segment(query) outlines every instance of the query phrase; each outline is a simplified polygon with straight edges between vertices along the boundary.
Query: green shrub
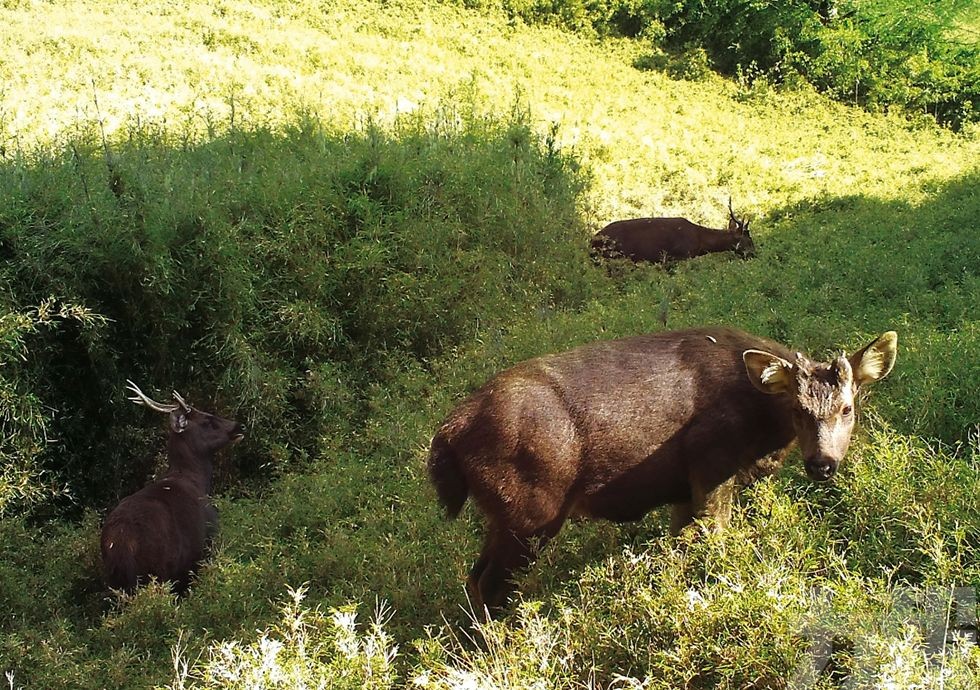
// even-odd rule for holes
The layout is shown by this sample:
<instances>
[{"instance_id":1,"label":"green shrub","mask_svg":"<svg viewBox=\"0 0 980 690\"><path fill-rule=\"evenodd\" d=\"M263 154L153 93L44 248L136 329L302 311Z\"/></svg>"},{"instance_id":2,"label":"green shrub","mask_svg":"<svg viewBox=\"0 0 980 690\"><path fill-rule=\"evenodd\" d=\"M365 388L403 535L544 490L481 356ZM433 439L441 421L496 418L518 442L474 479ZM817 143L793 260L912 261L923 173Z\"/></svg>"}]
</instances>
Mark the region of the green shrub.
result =
<instances>
[{"instance_id":1,"label":"green shrub","mask_svg":"<svg viewBox=\"0 0 980 690\"><path fill-rule=\"evenodd\" d=\"M584 181L571 158L557 149L553 137L537 136L519 111L508 121L460 117L448 109L442 122L403 121L389 131L370 124L361 133L333 134L313 116L301 115L284 131L234 129L192 144L184 135L141 126L106 149L75 140L54 155L38 151L31 160L0 166L0 235L8 257L0 272L15 305L33 304L53 294L104 317L97 341L81 330L47 333L32 356L33 396L58 412L48 425L53 436L72 440L72 448L43 448L40 466L69 487L81 504L102 505L143 483L153 463L132 461L160 447L159 435L147 430L146 416L124 401L122 381L131 377L149 391L176 388L201 408L233 409L252 430L250 443L236 452L237 474L276 473L308 457L329 425L357 426L365 385L385 377L393 360L436 356L449 344L467 339L487 320L506 320L520 310L576 306L586 297L591 280L574 201Z\"/></svg>"},{"instance_id":2,"label":"green shrub","mask_svg":"<svg viewBox=\"0 0 980 690\"><path fill-rule=\"evenodd\" d=\"M898 586L878 578L850 577L835 554L812 549L802 553L738 527L722 537L656 541L593 565L549 605L525 601L506 623L475 624L476 645L453 637L428 639L415 672L414 685L425 688L621 687L626 688L782 688L806 681L808 687L835 687L844 680L873 687L897 681L893 687L928 687L936 683L959 688L971 687L980 672L980 651L967 641L951 639L941 659L924 652L937 634L948 634L951 592ZM783 535L796 529L783 522L775 531Z\"/></svg>"},{"instance_id":3,"label":"green shrub","mask_svg":"<svg viewBox=\"0 0 980 690\"><path fill-rule=\"evenodd\" d=\"M393 666L397 647L385 631L387 613L381 606L366 630L359 630L356 621L356 610L352 607L333 611L327 616L315 608L311 610L302 605L306 589L289 590L290 600L282 608L280 621L270 628L260 632L257 641L225 641L210 648L204 659L192 662L185 658L179 644L175 647L174 660L177 677L171 686L172 690L183 690L192 688L229 689L318 687L340 690L383 690L394 687L397 678Z\"/></svg>"},{"instance_id":4,"label":"green shrub","mask_svg":"<svg viewBox=\"0 0 980 690\"><path fill-rule=\"evenodd\" d=\"M24 311L11 309L0 304L0 518L64 493L64 485L46 473L41 458L48 441L48 428L53 421L35 392L39 386L31 366L29 342L43 330L51 331L73 327L89 338L95 338L100 327L105 326L105 319L85 308L51 299L44 299L38 306Z\"/></svg>"},{"instance_id":5,"label":"green shrub","mask_svg":"<svg viewBox=\"0 0 980 690\"><path fill-rule=\"evenodd\" d=\"M718 70L728 75L755 73L771 82L797 84L802 79L840 100L878 111L896 107L912 113L924 113L941 123L958 128L980 119L980 50L975 42L962 41L955 29L959 21L971 22L971 0L944 3L838 0L795 0L777 3L766 0L726 0L710 3L699 0L606 0L582 2L518 1L502 0L498 3L474 3L481 7L497 7L528 22L554 24L587 36L624 35L650 41L656 51L665 47L680 55L667 65L672 77L697 80L683 64L690 63L697 50L702 50ZM637 61L637 67L658 68L660 61L649 55ZM698 59L698 75L707 72L707 61Z\"/></svg>"},{"instance_id":6,"label":"green shrub","mask_svg":"<svg viewBox=\"0 0 980 690\"><path fill-rule=\"evenodd\" d=\"M667 71L672 77L689 81L699 81L705 79L710 73L710 64L708 56L704 48L688 46L689 47L668 63Z\"/></svg>"}]
</instances>

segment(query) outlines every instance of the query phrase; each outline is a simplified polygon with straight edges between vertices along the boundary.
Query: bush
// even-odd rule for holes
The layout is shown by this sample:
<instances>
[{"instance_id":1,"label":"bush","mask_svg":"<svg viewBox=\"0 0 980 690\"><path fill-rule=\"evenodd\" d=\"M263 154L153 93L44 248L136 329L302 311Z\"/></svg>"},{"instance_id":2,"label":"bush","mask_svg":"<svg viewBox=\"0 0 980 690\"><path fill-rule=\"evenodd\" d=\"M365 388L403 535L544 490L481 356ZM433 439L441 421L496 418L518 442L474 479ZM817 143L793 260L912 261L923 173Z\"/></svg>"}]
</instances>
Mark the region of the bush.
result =
<instances>
[{"instance_id":1,"label":"bush","mask_svg":"<svg viewBox=\"0 0 980 690\"><path fill-rule=\"evenodd\" d=\"M667 70L670 75L675 78L690 81L699 81L707 78L710 73L710 62L706 51L700 47L688 47L669 63Z\"/></svg>"},{"instance_id":2,"label":"bush","mask_svg":"<svg viewBox=\"0 0 980 690\"><path fill-rule=\"evenodd\" d=\"M870 3L800 0L784 3L759 2L755 0L732 0L707 6L702 3L663 3L653 11L668 29L668 45L680 46L693 42L704 47L722 72L729 74L751 67L777 83L800 75L833 97L878 111L895 106L914 112L927 112L939 122L957 127L980 117L975 107L980 49L950 40L950 25L968 3L953 3L938 11L933 4L920 4L915 8L888 0Z\"/></svg>"},{"instance_id":3,"label":"bush","mask_svg":"<svg viewBox=\"0 0 980 690\"><path fill-rule=\"evenodd\" d=\"M683 66L696 49L704 50L714 67L726 75L754 72L775 83L797 83L800 77L837 99L878 111L894 107L927 114L942 124L958 128L980 119L980 45L957 40L955 28L961 17L970 17L971 0L943 3L882 1L862 2L855 0L792 0L784 3L765 0L725 0L709 3L697 0L600 0L559 3L542 0L500 0L499 8L525 21L558 25L586 36L631 36L652 42L655 52L664 47L682 56L668 65L673 77L694 79ZM637 67L656 67L661 61L647 57L637 61Z\"/></svg>"},{"instance_id":4,"label":"bush","mask_svg":"<svg viewBox=\"0 0 980 690\"><path fill-rule=\"evenodd\" d=\"M729 689L754 688L839 687L843 680L863 687L972 687L980 670L980 651L967 639L952 634L949 613L953 592L905 587L875 578L850 577L830 553L787 551L779 540L798 528L782 523L777 537L733 531L720 538L652 542L592 566L550 606L526 601L508 621L475 625L476 646L452 637L428 640L413 683L420 688L578 688L583 687ZM938 659L937 636L952 636Z\"/></svg>"},{"instance_id":5,"label":"bush","mask_svg":"<svg viewBox=\"0 0 980 690\"><path fill-rule=\"evenodd\" d=\"M398 650L385 631L386 612L381 606L365 632L356 626L356 611L350 607L325 615L317 609L307 609L302 604L306 589L289 590L290 600L283 606L280 621L269 629L262 631L255 642L226 641L209 649L204 660L192 664L185 658L179 643L174 651L176 678L171 686L172 690L199 688L218 689L285 688L312 687L342 690L385 690L393 687L396 679L393 662Z\"/></svg>"},{"instance_id":6,"label":"bush","mask_svg":"<svg viewBox=\"0 0 980 690\"><path fill-rule=\"evenodd\" d=\"M650 14L644 11L645 0L462 0L465 6L487 10L503 11L512 18L517 18L529 24L543 24L557 26L590 37L625 36L637 36L643 33L652 18Z\"/></svg>"},{"instance_id":7,"label":"bush","mask_svg":"<svg viewBox=\"0 0 980 690\"><path fill-rule=\"evenodd\" d=\"M15 511L20 511L65 492L64 486L44 471L41 456L49 443L48 428L51 422L50 414L34 392L38 384L30 366L28 342L43 330L52 331L69 324L92 338L105 323L105 319L85 308L45 298L37 307L21 310L0 307L0 419L0 518Z\"/></svg>"},{"instance_id":8,"label":"bush","mask_svg":"<svg viewBox=\"0 0 980 690\"><path fill-rule=\"evenodd\" d=\"M520 311L573 306L585 298L591 279L574 200L584 181L573 161L557 149L553 137L534 135L523 113L500 122L446 111L444 120L428 123L405 121L387 130L370 125L355 134L332 134L316 117L300 114L285 131L233 129L193 144L182 133L135 125L124 140L103 146L78 136L53 153L39 152L0 167L0 240L7 256L0 273L15 310L53 295L101 316L98 339L81 327L39 333L31 361L33 402L56 411L48 425L51 436L72 440L71 446L37 448L39 466L66 485L83 505L103 506L144 482L161 443L142 413L123 399L123 381L130 377L150 392L176 388L201 408L232 409L253 430L248 444L236 451L236 474L275 473L308 457L327 427L357 428L364 389L404 358L423 360L474 334L486 320L507 320ZM31 326L22 319L8 328L11 357L20 350L18 334ZM36 438L39 423L26 422Z\"/></svg>"}]
</instances>

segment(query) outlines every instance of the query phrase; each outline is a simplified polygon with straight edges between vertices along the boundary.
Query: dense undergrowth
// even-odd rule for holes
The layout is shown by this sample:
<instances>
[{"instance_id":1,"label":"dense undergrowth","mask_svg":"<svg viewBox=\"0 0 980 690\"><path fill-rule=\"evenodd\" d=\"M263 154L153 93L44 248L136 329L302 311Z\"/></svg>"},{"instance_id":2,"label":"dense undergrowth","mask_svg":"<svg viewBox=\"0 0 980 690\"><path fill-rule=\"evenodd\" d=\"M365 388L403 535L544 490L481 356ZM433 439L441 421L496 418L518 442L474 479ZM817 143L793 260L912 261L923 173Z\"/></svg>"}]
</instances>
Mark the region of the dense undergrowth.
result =
<instances>
[{"instance_id":1,"label":"dense undergrowth","mask_svg":"<svg viewBox=\"0 0 980 690\"><path fill-rule=\"evenodd\" d=\"M386 132L370 124L362 133L330 133L314 116L302 115L284 132L234 130L205 142L191 144L159 128L131 130L125 141L103 150L95 138L73 142L59 155L28 155L0 168L0 225L7 262L0 273L10 305L33 305L51 298L64 305L82 304L100 316L98 328L63 327L34 338L31 394L74 413L56 415L46 424L49 436L74 440L48 449L45 471L71 485L83 505L101 506L144 481L149 465L132 463L133 444L145 419L126 402L118 380L167 381L206 408L235 400L253 431L250 448L236 466L247 475L273 475L319 450L325 426L353 429L364 419L363 394L367 384L381 381L405 359L424 359L474 335L481 321L505 321L517 311L577 306L591 283L574 202L583 182L572 160L551 141L539 138L520 114L500 123L473 118L458 126L451 111L436 121L409 120Z\"/></svg>"},{"instance_id":2,"label":"dense undergrowth","mask_svg":"<svg viewBox=\"0 0 980 690\"><path fill-rule=\"evenodd\" d=\"M97 3L4 4L13 25L32 13L47 20L10 41L0 160L0 510L0 666L11 688L262 687L582 688L977 687L980 651L955 639L975 620L980 540L980 323L975 310L980 287L980 176L976 138L854 111L810 94L757 89L713 77L693 84L631 67L642 49L614 39L602 44L451 7L255 2L208 8L191 3L127 10L127 39L94 44L55 11L68 7L96 28L113 12ZM469 509L458 523L445 523L423 474L428 438L452 405L495 371L527 357L594 340L660 329L664 309L669 327L726 322L825 356L892 328L899 332L898 367L863 400L862 428L834 484L812 485L793 456L782 473L745 491L725 535L669 537L659 512L634 526L570 524L521 581L524 598L502 622L473 625L461 583L480 542L480 518ZM217 481L222 530L213 556L182 600L156 585L124 598L106 592L98 580L97 530L108 506L152 475L163 443L159 421L123 400L126 377L159 395L175 386L196 403L247 421L251 438L222 460ZM720 225L728 193L753 219L758 258L703 257L666 272L658 267L595 269L586 256L589 231L625 214L681 215ZM61 52L113 79L57 81Z\"/></svg>"}]
</instances>

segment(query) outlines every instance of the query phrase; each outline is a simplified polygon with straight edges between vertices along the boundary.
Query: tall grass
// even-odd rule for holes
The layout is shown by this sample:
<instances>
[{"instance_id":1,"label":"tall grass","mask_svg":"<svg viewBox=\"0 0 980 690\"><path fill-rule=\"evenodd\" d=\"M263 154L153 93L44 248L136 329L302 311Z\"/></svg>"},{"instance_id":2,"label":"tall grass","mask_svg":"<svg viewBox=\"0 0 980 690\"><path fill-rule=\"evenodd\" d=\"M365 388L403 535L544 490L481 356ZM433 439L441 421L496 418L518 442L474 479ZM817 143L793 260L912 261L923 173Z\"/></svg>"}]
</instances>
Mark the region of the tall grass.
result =
<instances>
[{"instance_id":1,"label":"tall grass","mask_svg":"<svg viewBox=\"0 0 980 690\"><path fill-rule=\"evenodd\" d=\"M207 659L192 668L176 647L174 661L177 677L171 687L175 690L191 688L282 688L313 687L358 690L381 690L392 687L396 678L393 668L393 662L398 650L384 630L385 613L380 609L365 630L359 629L355 610L334 610L329 616L302 606L305 590L289 590L290 600L283 607L280 621L270 630L263 631L258 641L245 645L232 641L211 650Z\"/></svg>"},{"instance_id":2,"label":"tall grass","mask_svg":"<svg viewBox=\"0 0 980 690\"><path fill-rule=\"evenodd\" d=\"M305 684L310 687L787 687L824 632L836 645L816 686L974 687L980 668L978 649L950 638L944 656L929 653L937 606L918 606L897 623L907 600L980 585L978 490L978 238L972 229L980 209L976 138L848 109L817 97L717 79L688 83L632 68L639 49L618 39L600 43L451 8L404 3L93 4L4 4L5 44L0 141L0 363L7 501L0 529L0 668L17 688L245 687ZM658 330L664 304L669 326L729 323L823 356L893 328L900 332L898 368L866 397L853 451L834 485L811 485L793 457L783 472L742 495L726 535L671 539L659 511L635 525L570 524L520 583L524 596L502 622L473 625L461 584L482 536L475 511L446 524L423 475L428 439L453 404L494 372L522 359L601 338ZM106 507L146 480L159 460L163 434L120 395L127 376L156 391L177 387L196 404L239 416L253 431L216 478L222 529L212 557L182 600L158 584L118 598L98 582L97 532ZM588 231L626 214L678 215L720 225L729 192L738 212L750 213L760 256L748 262L712 255L676 267L598 270L586 258Z\"/></svg>"},{"instance_id":3,"label":"tall grass","mask_svg":"<svg viewBox=\"0 0 980 690\"><path fill-rule=\"evenodd\" d=\"M372 125L354 136L331 133L313 116L301 115L284 132L232 130L194 146L161 128L140 128L107 149L82 140L57 157L40 152L32 161L1 166L0 222L9 260L1 272L14 304L34 304L52 295L95 311L104 322L96 339L56 332L36 346L34 394L75 415L58 415L49 424L53 437L73 439L75 448L49 447L46 470L61 474L83 503L98 505L144 479L148 466L133 465L130 442L143 418L125 404L118 382L129 378L177 387L204 406L235 400L256 432L238 465L246 475L278 473L315 452L325 424L353 429L361 417L364 386L384 379L401 358L426 358L476 334L482 320L506 319L518 311L576 306L591 284L573 200L583 184L574 162L551 141L534 134L519 113L503 123L472 118L459 125L450 111L437 121L407 120L387 131ZM204 388L218 399L201 400Z\"/></svg>"}]
</instances>

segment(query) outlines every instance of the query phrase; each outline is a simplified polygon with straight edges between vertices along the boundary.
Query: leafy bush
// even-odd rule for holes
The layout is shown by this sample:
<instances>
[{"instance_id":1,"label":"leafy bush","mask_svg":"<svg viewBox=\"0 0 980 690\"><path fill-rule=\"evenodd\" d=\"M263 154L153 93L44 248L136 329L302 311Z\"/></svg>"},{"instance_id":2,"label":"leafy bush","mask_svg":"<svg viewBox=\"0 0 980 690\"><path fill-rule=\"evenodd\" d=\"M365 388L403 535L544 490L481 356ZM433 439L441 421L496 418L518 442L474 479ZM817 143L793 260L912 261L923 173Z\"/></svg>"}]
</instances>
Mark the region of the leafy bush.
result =
<instances>
[{"instance_id":1,"label":"leafy bush","mask_svg":"<svg viewBox=\"0 0 980 690\"><path fill-rule=\"evenodd\" d=\"M106 319L82 307L45 298L37 307L23 311L4 309L0 314L0 518L14 511L19 511L64 492L63 484L46 476L42 465L41 456L50 442L47 431L51 423L50 415L36 395L38 383L33 377L28 342L42 330L55 330L60 326L73 325L92 338Z\"/></svg>"},{"instance_id":2,"label":"leafy bush","mask_svg":"<svg viewBox=\"0 0 980 690\"><path fill-rule=\"evenodd\" d=\"M325 615L317 609L309 610L302 605L306 589L289 590L290 600L282 608L280 622L262 632L255 642L225 641L209 649L205 659L192 664L183 656L179 643L174 652L177 677L171 686L172 690L186 690L194 688L224 689L279 688L329 688L339 690L383 690L394 687L396 676L392 665L398 649L385 631L386 612L380 608L365 632L356 626L356 611L350 607Z\"/></svg>"},{"instance_id":3,"label":"leafy bush","mask_svg":"<svg viewBox=\"0 0 980 690\"><path fill-rule=\"evenodd\" d=\"M558 26L591 37L604 37L614 35L635 36L642 32L648 15L641 10L645 0L449 0L453 2L460 1L467 7L504 12L512 18L517 18L530 24L544 24Z\"/></svg>"},{"instance_id":4,"label":"leafy bush","mask_svg":"<svg viewBox=\"0 0 980 690\"><path fill-rule=\"evenodd\" d=\"M91 310L105 320L96 341L80 330L46 333L32 359L34 399L59 412L49 423L52 436L73 439L73 448L38 448L44 468L70 487L82 504L102 505L144 482L152 462L132 463L161 447L157 436L146 432L144 416L123 400L122 381L131 377L149 390L177 388L200 407L235 408L253 432L237 463L246 475L271 466L274 472L307 456L329 424L356 427L364 387L387 376L390 366L402 357L424 359L473 334L484 319L505 319L519 311L580 304L591 279L574 202L583 180L572 160L557 149L554 139L535 135L519 111L508 122L466 118L448 110L440 122L406 121L389 131L369 124L361 133L332 134L313 116L301 115L283 132L238 129L192 144L184 134L143 126L105 147L77 137L53 154L41 152L0 167L0 240L8 257L0 272L15 305L31 304L52 295ZM10 330L15 355L20 331Z\"/></svg>"},{"instance_id":5,"label":"leafy bush","mask_svg":"<svg viewBox=\"0 0 980 690\"><path fill-rule=\"evenodd\" d=\"M879 578L863 579L850 576L832 554L786 549L771 539L775 534L748 534L737 527L722 537L650 542L589 567L579 580L549 605L526 601L506 623L495 622L475 624L476 646L456 638L429 639L415 673L414 685L434 690L464 687L513 689L530 687L575 688L579 687L730 689L752 688L837 687L843 681L859 683L859 687L972 687L980 672L980 650L966 638L955 636L949 614L954 592L897 586ZM936 637L951 637L940 659L923 650L937 652ZM783 535L796 529L783 522L777 529Z\"/></svg>"},{"instance_id":6,"label":"leafy bush","mask_svg":"<svg viewBox=\"0 0 980 690\"><path fill-rule=\"evenodd\" d=\"M672 77L690 81L697 81L705 79L710 72L710 62L706 51L700 47L689 47L669 63L667 70Z\"/></svg>"}]
</instances>

